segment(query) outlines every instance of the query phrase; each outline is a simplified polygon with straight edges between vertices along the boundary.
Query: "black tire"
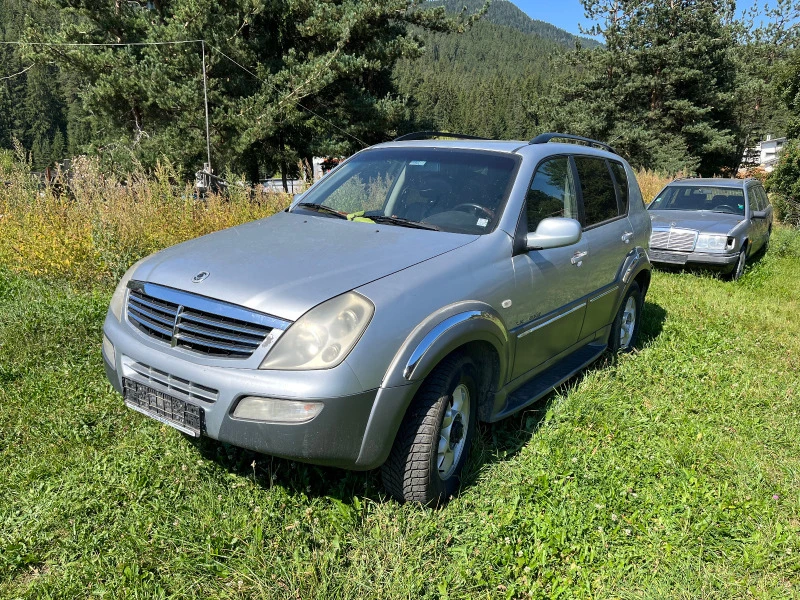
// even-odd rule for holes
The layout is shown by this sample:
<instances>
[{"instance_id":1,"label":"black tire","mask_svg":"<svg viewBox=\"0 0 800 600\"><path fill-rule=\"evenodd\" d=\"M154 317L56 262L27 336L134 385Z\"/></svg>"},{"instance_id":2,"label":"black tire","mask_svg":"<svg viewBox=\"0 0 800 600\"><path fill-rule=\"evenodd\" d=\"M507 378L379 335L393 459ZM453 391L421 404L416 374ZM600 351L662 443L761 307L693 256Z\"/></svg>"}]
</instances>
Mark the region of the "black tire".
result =
<instances>
[{"instance_id":1,"label":"black tire","mask_svg":"<svg viewBox=\"0 0 800 600\"><path fill-rule=\"evenodd\" d=\"M639 286L637 282L632 282L620 306L616 316L612 324L611 332L609 337L608 348L612 353L629 352L633 349L638 341L639 332L642 318L644 300ZM629 310L631 307L636 311L633 315L632 330L625 336L623 336L623 326L630 326ZM633 304L629 306L629 299L633 299Z\"/></svg>"},{"instance_id":2,"label":"black tire","mask_svg":"<svg viewBox=\"0 0 800 600\"><path fill-rule=\"evenodd\" d=\"M475 432L477 416L477 369L470 356L457 354L445 358L430 374L419 389L407 411L389 456L382 468L382 478L385 489L398 500L419 503L430 507L444 504L449 498L457 493L461 482L461 473L467 460ZM456 442L463 440L458 454L445 476L439 470L439 442L444 418L453 402L453 394L462 384L467 389L469 410L466 425L462 420L457 430L450 429L451 435L460 434Z\"/></svg>"},{"instance_id":3,"label":"black tire","mask_svg":"<svg viewBox=\"0 0 800 600\"><path fill-rule=\"evenodd\" d=\"M746 267L747 257L747 252L748 248L746 245L740 252L736 263L733 269L728 276L731 281L736 281L740 279L744 273Z\"/></svg>"}]
</instances>

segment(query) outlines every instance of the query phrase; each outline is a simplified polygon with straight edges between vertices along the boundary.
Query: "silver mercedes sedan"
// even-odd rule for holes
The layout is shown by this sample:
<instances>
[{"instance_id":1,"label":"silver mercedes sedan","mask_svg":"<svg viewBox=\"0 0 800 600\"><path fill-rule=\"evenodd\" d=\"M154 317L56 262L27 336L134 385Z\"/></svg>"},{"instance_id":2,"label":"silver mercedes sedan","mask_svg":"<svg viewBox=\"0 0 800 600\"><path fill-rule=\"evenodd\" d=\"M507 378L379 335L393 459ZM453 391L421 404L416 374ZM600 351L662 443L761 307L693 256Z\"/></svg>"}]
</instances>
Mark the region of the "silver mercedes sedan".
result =
<instances>
[{"instance_id":1,"label":"silver mercedes sedan","mask_svg":"<svg viewBox=\"0 0 800 600\"><path fill-rule=\"evenodd\" d=\"M748 259L768 247L773 221L773 210L762 184L757 179L678 179L667 185L648 206L652 224L650 243L650 259L655 264L700 266L718 269L735 281L744 273Z\"/></svg>"}]
</instances>

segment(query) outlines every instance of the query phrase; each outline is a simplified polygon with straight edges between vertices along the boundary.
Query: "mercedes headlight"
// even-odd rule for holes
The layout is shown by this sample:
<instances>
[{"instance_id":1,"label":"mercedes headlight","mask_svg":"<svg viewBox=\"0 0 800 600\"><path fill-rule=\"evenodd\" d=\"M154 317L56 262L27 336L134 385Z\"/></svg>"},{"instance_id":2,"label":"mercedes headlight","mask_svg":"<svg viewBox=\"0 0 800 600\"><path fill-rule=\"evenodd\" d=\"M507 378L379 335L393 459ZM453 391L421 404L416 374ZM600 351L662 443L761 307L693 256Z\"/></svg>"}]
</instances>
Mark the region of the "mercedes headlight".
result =
<instances>
[{"instance_id":1,"label":"mercedes headlight","mask_svg":"<svg viewBox=\"0 0 800 600\"><path fill-rule=\"evenodd\" d=\"M274 345L262 363L259 369L282 370L304 370L327 369L338 366L348 355L368 325L374 312L374 306L369 300L354 292L349 292L325 302L312 309L290 326Z\"/></svg>"},{"instance_id":2,"label":"mercedes headlight","mask_svg":"<svg viewBox=\"0 0 800 600\"><path fill-rule=\"evenodd\" d=\"M123 276L113 294L110 303L110 309L118 321L121 321L121 316L126 294L127 286L133 275L136 269L145 259L143 258L132 265Z\"/></svg>"},{"instance_id":3,"label":"mercedes headlight","mask_svg":"<svg viewBox=\"0 0 800 600\"><path fill-rule=\"evenodd\" d=\"M724 235L700 234L697 239L695 250L710 252L722 252L728 247L728 236Z\"/></svg>"}]
</instances>

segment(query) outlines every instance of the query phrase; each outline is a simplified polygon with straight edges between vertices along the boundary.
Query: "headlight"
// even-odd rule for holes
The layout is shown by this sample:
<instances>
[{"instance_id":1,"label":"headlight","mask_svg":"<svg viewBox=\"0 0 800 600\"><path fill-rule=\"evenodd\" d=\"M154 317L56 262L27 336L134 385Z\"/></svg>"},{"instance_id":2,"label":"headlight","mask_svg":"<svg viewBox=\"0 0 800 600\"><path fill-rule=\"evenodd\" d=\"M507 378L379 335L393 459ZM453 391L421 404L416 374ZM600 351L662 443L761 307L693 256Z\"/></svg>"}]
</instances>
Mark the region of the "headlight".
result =
<instances>
[{"instance_id":1,"label":"headlight","mask_svg":"<svg viewBox=\"0 0 800 600\"><path fill-rule=\"evenodd\" d=\"M355 292L349 292L325 302L309 311L287 329L269 352L259 368L263 369L298 370L328 369L339 365L351 351L369 323L374 311L374 305L368 300Z\"/></svg>"},{"instance_id":2,"label":"headlight","mask_svg":"<svg viewBox=\"0 0 800 600\"><path fill-rule=\"evenodd\" d=\"M113 294L110 303L110 309L119 322L120 321L128 282L130 281L136 268L146 259L141 259L132 265L123 276Z\"/></svg>"},{"instance_id":3,"label":"headlight","mask_svg":"<svg viewBox=\"0 0 800 600\"><path fill-rule=\"evenodd\" d=\"M699 234L695 248L697 250L703 250L709 252L723 252L728 244L728 237L724 235Z\"/></svg>"}]
</instances>

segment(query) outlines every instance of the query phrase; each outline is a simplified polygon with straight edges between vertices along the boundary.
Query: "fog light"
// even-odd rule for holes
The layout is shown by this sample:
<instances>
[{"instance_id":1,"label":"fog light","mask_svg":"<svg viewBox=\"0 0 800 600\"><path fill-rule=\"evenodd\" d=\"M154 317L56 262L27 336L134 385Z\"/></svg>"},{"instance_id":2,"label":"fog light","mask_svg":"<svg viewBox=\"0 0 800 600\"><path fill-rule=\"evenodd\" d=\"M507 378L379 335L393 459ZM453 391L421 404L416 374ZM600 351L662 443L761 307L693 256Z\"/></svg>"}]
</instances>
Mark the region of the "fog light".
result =
<instances>
[{"instance_id":1,"label":"fog light","mask_svg":"<svg viewBox=\"0 0 800 600\"><path fill-rule=\"evenodd\" d=\"M102 345L103 351L108 361L113 369L116 370L116 365L115 350L113 345L104 333Z\"/></svg>"},{"instance_id":2,"label":"fog light","mask_svg":"<svg viewBox=\"0 0 800 600\"><path fill-rule=\"evenodd\" d=\"M303 423L311 420L319 414L323 407L323 403L319 402L293 401L288 400L254 397L250 396L241 399L237 405L233 414L235 418L259 421L294 423Z\"/></svg>"}]
</instances>

